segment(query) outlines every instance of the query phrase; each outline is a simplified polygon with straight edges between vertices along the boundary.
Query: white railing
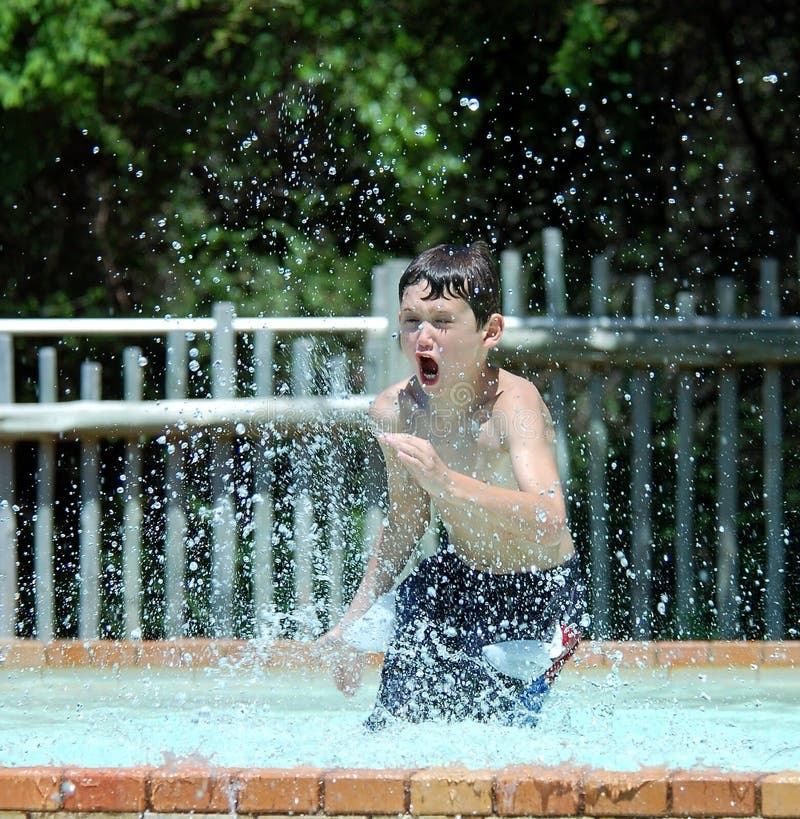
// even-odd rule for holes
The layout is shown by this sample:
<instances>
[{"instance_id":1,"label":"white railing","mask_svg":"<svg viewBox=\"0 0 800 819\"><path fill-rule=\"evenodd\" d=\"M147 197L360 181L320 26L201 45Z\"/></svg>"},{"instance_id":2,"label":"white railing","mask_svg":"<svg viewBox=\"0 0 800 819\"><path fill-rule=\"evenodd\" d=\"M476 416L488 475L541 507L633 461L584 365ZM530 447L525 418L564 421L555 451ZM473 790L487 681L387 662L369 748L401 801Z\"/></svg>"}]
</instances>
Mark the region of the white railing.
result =
<instances>
[{"instance_id":1,"label":"white railing","mask_svg":"<svg viewBox=\"0 0 800 819\"><path fill-rule=\"evenodd\" d=\"M365 420L372 395L404 371L393 333L399 260L374 271L371 316L336 318L257 318L236 316L232 304L217 304L210 318L0 319L0 635L171 636L206 630L214 634L309 633L341 610L364 548L380 520L381 473ZM787 628L786 575L799 570L788 562L784 509L782 370L800 362L800 318L780 316L777 263L764 262L757 318L737 318L735 286L721 278L714 312L698 317L691 293L675 294L675 309L655 315L652 279L643 275L633 282L633 316L609 317L610 267L604 256L592 262L592 316L567 316L560 234L546 230L543 255L548 314L525 316L521 258L511 250L501 255L507 328L499 357L505 365L527 372L541 385L557 421L559 456L591 583L595 633L648 636L669 627L678 637L697 631L700 605L713 606L718 635L783 637ZM74 347L104 346L108 359L120 356L114 340L134 341L121 351L122 371L115 380L94 360L83 361L78 389L58 366L76 368ZM745 589L742 558L757 556L764 582ZM759 551L741 537L744 518L758 521ZM740 475L756 476L744 506ZM103 397L100 383L119 382L113 397ZM759 419L742 403L753 399L759 393ZM28 372L25 381L15 385L16 372Z\"/></svg>"}]
</instances>

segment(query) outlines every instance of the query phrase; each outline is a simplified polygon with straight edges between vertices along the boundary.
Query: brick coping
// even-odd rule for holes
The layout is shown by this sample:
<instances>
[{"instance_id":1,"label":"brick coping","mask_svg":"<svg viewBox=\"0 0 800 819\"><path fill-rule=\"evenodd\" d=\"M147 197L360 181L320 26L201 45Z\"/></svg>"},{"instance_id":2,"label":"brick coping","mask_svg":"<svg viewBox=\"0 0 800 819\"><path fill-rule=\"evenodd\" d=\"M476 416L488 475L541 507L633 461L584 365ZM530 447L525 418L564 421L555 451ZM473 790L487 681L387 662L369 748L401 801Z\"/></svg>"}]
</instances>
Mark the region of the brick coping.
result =
<instances>
[{"instance_id":1,"label":"brick coping","mask_svg":"<svg viewBox=\"0 0 800 819\"><path fill-rule=\"evenodd\" d=\"M268 641L202 638L158 641L63 640L49 642L21 639L0 639L0 668L85 668L136 667L192 668L255 665L280 668L312 668L320 666L310 643L290 640ZM579 644L573 661L584 667L607 667L674 668L698 666L723 667L777 667L800 668L800 641L586 641ZM371 664L377 666L383 659L379 653L368 657Z\"/></svg>"},{"instance_id":2,"label":"brick coping","mask_svg":"<svg viewBox=\"0 0 800 819\"><path fill-rule=\"evenodd\" d=\"M630 816L637 817L800 817L800 772L744 773L707 769L690 771L658 769L621 772L564 766L552 767L517 765L493 771L448 767L417 770L395 769L249 769L211 768L190 764L167 767L95 768L0 768L0 813L13 812L36 819L42 811L54 817L91 813L139 815L158 814L225 814L342 817L394 816L459 817L469 816L526 817Z\"/></svg>"},{"instance_id":3,"label":"brick coping","mask_svg":"<svg viewBox=\"0 0 800 819\"><path fill-rule=\"evenodd\" d=\"M444 819L468 816L547 816L720 817L752 817L800 819L800 771L766 772L734 772L711 769L675 770L655 767L625 772L566 765L553 766L512 765L495 770L470 770L457 766L413 769L249 769L214 767L189 760L167 765L118 768L34 767L0 768L0 819L42 819L42 811L56 819L77 819L77 814L126 814L126 819L160 813L179 815L229 814L319 817L423 816ZM157 642L61 641L47 643L25 640L0 640L0 668L183 668L254 664L286 668L313 667L317 664L308 644L286 641L264 644L255 641L198 639ZM800 642L586 642L580 646L575 662L586 667L620 667L765 666L800 668Z\"/></svg>"}]
</instances>

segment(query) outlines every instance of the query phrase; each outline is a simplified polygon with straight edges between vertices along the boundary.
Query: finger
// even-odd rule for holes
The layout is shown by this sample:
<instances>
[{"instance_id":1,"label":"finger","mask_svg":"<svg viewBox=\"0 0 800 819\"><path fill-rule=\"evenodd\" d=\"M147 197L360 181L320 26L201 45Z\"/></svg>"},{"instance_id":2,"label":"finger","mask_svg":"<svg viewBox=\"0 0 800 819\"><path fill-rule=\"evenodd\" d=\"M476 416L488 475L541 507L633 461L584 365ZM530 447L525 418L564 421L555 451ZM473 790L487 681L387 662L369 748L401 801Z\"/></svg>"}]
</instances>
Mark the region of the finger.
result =
<instances>
[{"instance_id":1,"label":"finger","mask_svg":"<svg viewBox=\"0 0 800 819\"><path fill-rule=\"evenodd\" d=\"M406 441L396 440L387 440L386 442L393 450L399 454L413 454L417 451L414 445Z\"/></svg>"},{"instance_id":2,"label":"finger","mask_svg":"<svg viewBox=\"0 0 800 819\"><path fill-rule=\"evenodd\" d=\"M363 657L360 653L352 650L345 650L339 655L338 662L334 667L333 672L335 684L340 691L347 696L354 696L360 688L364 662Z\"/></svg>"},{"instance_id":3,"label":"finger","mask_svg":"<svg viewBox=\"0 0 800 819\"><path fill-rule=\"evenodd\" d=\"M428 440L406 433L386 433L379 437L394 446L400 445L427 444Z\"/></svg>"}]
</instances>

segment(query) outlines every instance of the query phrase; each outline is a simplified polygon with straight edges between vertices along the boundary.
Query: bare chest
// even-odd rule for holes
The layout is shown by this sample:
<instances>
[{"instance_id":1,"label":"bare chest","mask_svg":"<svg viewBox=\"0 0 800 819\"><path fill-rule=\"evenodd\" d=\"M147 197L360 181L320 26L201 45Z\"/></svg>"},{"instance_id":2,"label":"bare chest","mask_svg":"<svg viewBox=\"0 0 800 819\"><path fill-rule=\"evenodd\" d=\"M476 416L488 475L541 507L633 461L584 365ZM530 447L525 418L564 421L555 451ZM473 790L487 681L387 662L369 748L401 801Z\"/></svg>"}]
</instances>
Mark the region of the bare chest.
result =
<instances>
[{"instance_id":1,"label":"bare chest","mask_svg":"<svg viewBox=\"0 0 800 819\"><path fill-rule=\"evenodd\" d=\"M416 434L426 438L432 443L442 461L451 469L491 485L517 488L507 444L505 437L490 416L477 419L461 419L438 416L428 417L421 416L418 420Z\"/></svg>"}]
</instances>

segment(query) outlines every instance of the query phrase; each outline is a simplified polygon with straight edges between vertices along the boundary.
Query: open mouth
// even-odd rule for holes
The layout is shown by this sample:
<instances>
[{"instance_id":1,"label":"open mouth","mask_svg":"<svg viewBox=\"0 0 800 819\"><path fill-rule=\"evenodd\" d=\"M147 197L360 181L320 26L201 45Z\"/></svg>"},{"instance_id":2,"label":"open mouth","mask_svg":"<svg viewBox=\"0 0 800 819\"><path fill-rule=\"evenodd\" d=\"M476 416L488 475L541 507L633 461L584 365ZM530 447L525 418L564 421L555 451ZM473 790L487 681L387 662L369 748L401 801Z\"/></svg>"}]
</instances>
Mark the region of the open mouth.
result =
<instances>
[{"instance_id":1,"label":"open mouth","mask_svg":"<svg viewBox=\"0 0 800 819\"><path fill-rule=\"evenodd\" d=\"M432 386L438 381L439 375L439 366L435 359L430 356L422 354L417 355L421 382L427 386Z\"/></svg>"}]
</instances>

